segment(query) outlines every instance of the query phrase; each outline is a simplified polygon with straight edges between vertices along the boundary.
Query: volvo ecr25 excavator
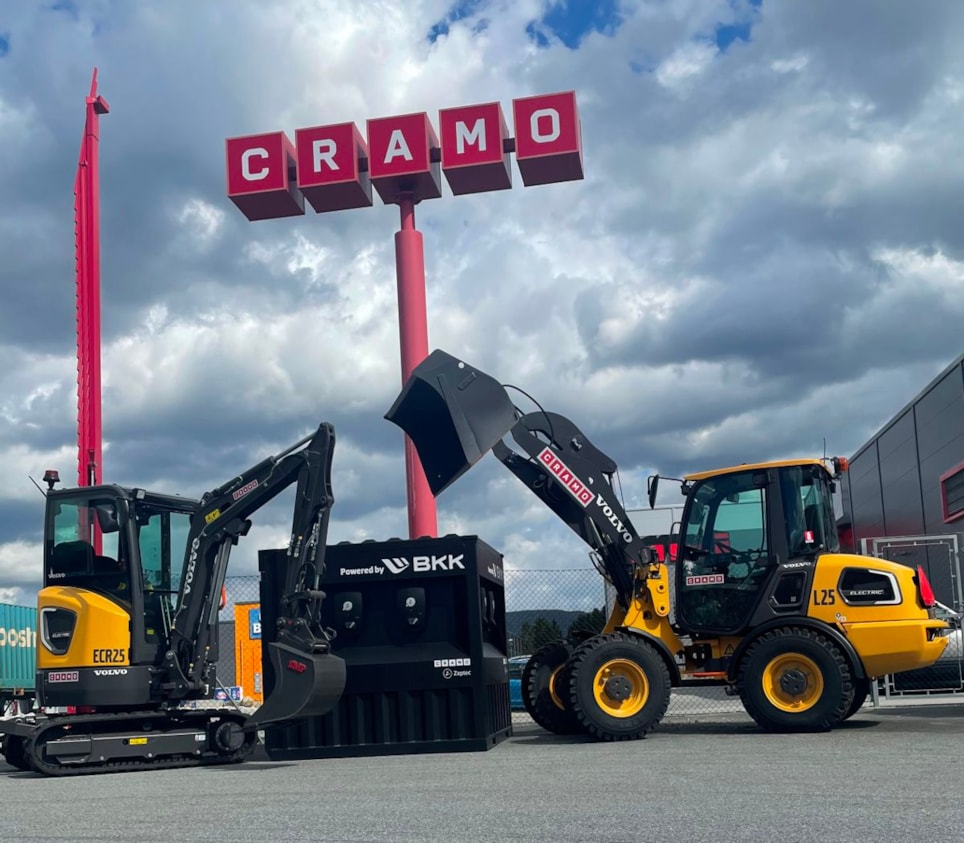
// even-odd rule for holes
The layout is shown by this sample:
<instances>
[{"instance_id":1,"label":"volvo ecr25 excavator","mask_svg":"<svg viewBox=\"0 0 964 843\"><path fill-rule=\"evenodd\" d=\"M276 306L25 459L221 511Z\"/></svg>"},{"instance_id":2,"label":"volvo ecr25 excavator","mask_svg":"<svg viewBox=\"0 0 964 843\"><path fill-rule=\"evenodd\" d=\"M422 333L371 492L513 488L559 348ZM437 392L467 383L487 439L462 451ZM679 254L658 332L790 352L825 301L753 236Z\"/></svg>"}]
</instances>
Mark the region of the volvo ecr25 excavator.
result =
<instances>
[{"instance_id":1,"label":"volvo ecr25 excavator","mask_svg":"<svg viewBox=\"0 0 964 843\"><path fill-rule=\"evenodd\" d=\"M434 351L412 374L386 417L407 432L416 447L433 494L440 493L491 449L499 460L591 547L590 557L615 590L614 605L602 633L548 644L530 657L522 676L524 707L540 726L557 733L583 732L602 740L639 739L656 726L668 708L671 687L720 685L739 695L746 710L760 726L769 731L825 731L854 714L866 700L874 677L927 666L938 660L946 645L947 624L935 618L935 597L923 570L840 551L832 505L834 482L845 467L845 460L799 460L742 465L690 475L681 481L685 502L672 564L639 536L612 487L617 465L564 416L541 410L522 414L499 381L443 351ZM650 506L654 505L659 476L649 479ZM503 440L509 432L524 454L512 450Z\"/></svg>"},{"instance_id":2,"label":"volvo ecr25 excavator","mask_svg":"<svg viewBox=\"0 0 964 843\"><path fill-rule=\"evenodd\" d=\"M278 455L266 459L197 500L110 485L55 490L56 472L48 472L44 544L44 586L38 596L37 691L41 713L0 723L7 763L50 776L234 762L246 757L256 743L258 729L329 711L341 697L345 683L345 663L330 652L330 635L318 621L324 594L317 588L323 568L332 492L330 477L335 436L333 426L323 423L311 434ZM220 600L231 549L251 528L250 515L296 483L288 558L276 640L267 647L275 685L261 707L248 717L236 708L187 708L185 702L210 698L214 687Z\"/></svg>"}]
</instances>

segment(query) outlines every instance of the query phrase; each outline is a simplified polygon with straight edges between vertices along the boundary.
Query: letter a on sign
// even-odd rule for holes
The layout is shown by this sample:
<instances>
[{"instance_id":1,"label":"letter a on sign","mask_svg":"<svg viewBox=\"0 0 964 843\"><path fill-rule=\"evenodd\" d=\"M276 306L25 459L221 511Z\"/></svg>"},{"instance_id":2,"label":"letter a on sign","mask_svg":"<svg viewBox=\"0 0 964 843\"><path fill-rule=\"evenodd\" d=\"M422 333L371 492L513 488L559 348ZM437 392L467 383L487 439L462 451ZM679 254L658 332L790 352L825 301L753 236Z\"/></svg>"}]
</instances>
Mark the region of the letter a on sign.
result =
<instances>
[{"instance_id":1,"label":"letter a on sign","mask_svg":"<svg viewBox=\"0 0 964 843\"><path fill-rule=\"evenodd\" d=\"M400 192L411 193L418 199L438 198L441 194L439 163L431 161L431 149L438 146L437 137L426 113L403 115L369 120L367 126L369 157L369 173L373 185L386 204L396 203Z\"/></svg>"},{"instance_id":2,"label":"letter a on sign","mask_svg":"<svg viewBox=\"0 0 964 843\"><path fill-rule=\"evenodd\" d=\"M555 93L512 100L516 138L516 157L523 182L526 186L583 179L581 133L574 92Z\"/></svg>"}]
</instances>

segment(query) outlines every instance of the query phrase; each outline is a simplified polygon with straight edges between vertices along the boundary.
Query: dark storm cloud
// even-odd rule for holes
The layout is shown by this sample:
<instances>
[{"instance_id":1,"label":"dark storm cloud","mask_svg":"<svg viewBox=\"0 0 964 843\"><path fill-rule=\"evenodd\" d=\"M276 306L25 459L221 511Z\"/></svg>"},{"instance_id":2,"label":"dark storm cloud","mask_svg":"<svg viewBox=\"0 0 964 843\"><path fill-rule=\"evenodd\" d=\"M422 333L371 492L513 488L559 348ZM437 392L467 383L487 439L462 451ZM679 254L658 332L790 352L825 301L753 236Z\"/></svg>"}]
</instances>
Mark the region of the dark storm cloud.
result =
<instances>
[{"instance_id":1,"label":"dark storm cloud","mask_svg":"<svg viewBox=\"0 0 964 843\"><path fill-rule=\"evenodd\" d=\"M942 282L939 261L964 258L959 224L964 165L959 162L962 8L959 3L893 4L676 2L623 4L618 27L589 27L574 50L554 42L535 51L521 4L478 3L450 21L445 3L380 4L374 21L365 4L266 8L254 1L233 3L230 21L219 4L86 2L52 11L30 2L7 3L0 29L10 51L0 59L0 421L0 448L24 467L73 444L74 317L71 192L90 70L95 63L112 113L102 118L103 308L107 479L196 496L327 419L336 425L334 537L380 537L405 530L400 431L381 418L399 387L391 238L398 212L386 207L250 225L224 197L223 140L229 136L378 116L574 87L579 97L586 164L585 182L514 191L422 203L417 213L426 241L431 346L446 346L567 415L620 464L626 497L641 500L648 470L676 472L798 453L855 448L959 352L962 309L952 266ZM558 567L570 554L584 562L581 545L490 456L438 501L443 522L514 548L527 563ZM17 518L0 520L0 543L39 540L40 526L27 503ZM256 524L282 537L290 512L281 500L257 515ZM235 556L241 570L252 571L254 538ZM446 29L429 45L424 34L445 17ZM18 476L25 502L37 493Z\"/></svg>"}]
</instances>

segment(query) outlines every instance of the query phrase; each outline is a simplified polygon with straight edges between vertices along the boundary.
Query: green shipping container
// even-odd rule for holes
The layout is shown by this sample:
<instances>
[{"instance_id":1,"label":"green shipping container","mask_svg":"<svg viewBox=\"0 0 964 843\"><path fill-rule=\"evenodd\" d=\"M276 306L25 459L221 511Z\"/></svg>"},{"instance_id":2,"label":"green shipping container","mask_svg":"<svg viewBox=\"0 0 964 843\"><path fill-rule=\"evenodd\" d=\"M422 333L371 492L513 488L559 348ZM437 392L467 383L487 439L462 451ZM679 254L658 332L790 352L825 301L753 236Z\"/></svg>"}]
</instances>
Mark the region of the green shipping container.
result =
<instances>
[{"instance_id":1,"label":"green shipping container","mask_svg":"<svg viewBox=\"0 0 964 843\"><path fill-rule=\"evenodd\" d=\"M29 692L32 697L35 683L36 657L36 608L0 603L0 700L9 700L21 690Z\"/></svg>"}]
</instances>

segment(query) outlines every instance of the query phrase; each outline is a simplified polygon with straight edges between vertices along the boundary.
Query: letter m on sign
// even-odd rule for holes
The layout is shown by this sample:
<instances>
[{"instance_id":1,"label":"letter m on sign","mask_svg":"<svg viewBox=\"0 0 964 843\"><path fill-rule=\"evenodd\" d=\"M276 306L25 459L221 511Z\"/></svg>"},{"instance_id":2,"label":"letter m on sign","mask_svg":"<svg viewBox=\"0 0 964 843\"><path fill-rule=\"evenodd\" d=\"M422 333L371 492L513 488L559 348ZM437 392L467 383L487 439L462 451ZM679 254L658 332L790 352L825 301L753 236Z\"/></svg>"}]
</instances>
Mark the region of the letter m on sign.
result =
<instances>
[{"instance_id":1,"label":"letter m on sign","mask_svg":"<svg viewBox=\"0 0 964 843\"><path fill-rule=\"evenodd\" d=\"M508 131L500 104L498 102L441 110L439 116L442 170L454 195L511 188L511 168L508 154L504 149Z\"/></svg>"}]
</instances>

